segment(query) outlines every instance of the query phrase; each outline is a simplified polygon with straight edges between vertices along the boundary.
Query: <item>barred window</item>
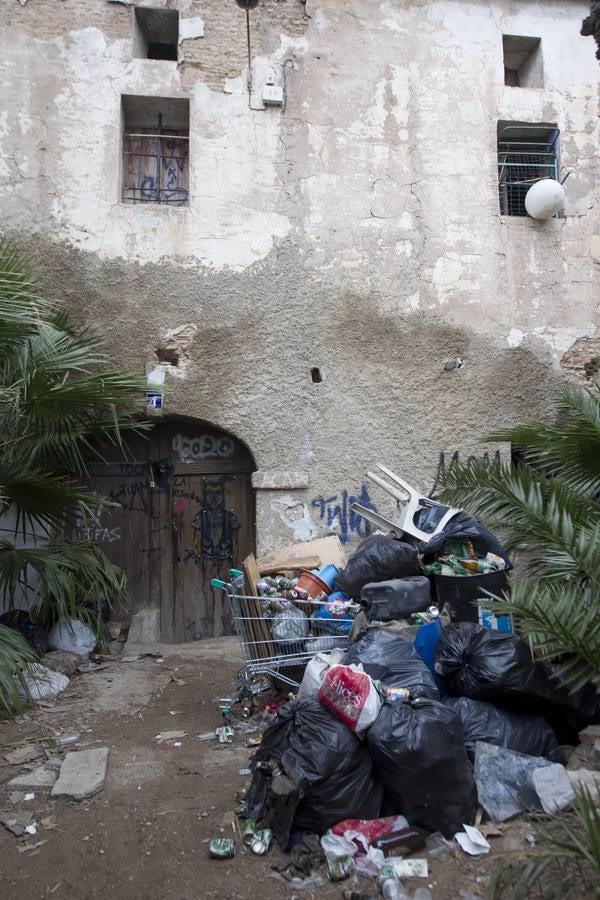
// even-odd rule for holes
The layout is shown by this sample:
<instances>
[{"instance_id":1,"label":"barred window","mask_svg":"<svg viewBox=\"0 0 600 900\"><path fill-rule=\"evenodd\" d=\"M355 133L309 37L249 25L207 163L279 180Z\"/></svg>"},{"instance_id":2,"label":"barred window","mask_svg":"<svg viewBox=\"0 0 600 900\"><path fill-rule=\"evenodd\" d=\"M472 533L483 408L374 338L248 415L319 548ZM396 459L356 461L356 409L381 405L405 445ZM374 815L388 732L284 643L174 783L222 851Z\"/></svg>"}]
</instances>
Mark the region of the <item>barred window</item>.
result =
<instances>
[{"instance_id":1,"label":"barred window","mask_svg":"<svg viewBox=\"0 0 600 900\"><path fill-rule=\"evenodd\" d=\"M498 175L500 210L502 215L511 216L527 216L525 205L525 197L530 187L536 182L544 178L559 179L558 156L559 129L554 124L531 124L500 121L498 125Z\"/></svg>"},{"instance_id":2,"label":"barred window","mask_svg":"<svg viewBox=\"0 0 600 900\"><path fill-rule=\"evenodd\" d=\"M124 203L157 203L175 206L189 205L189 104L188 100L147 97L123 96L123 164L122 199Z\"/></svg>"}]
</instances>

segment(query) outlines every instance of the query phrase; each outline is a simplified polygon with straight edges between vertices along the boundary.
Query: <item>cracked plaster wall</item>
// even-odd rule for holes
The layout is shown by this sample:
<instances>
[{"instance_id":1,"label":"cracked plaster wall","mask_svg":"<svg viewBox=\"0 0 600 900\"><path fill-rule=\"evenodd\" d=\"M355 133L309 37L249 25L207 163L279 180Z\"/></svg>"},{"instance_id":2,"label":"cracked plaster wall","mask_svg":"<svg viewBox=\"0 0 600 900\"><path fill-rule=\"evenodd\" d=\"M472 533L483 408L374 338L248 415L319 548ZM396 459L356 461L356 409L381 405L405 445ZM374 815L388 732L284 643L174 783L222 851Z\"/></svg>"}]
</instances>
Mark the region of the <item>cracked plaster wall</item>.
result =
<instances>
[{"instance_id":1,"label":"cracked plaster wall","mask_svg":"<svg viewBox=\"0 0 600 900\"><path fill-rule=\"evenodd\" d=\"M3 5L0 147L1 226L34 250L53 294L64 298L80 322L93 322L105 332L115 359L142 372L157 364L156 351L182 326L192 325L183 374L166 372L166 412L203 418L236 434L250 446L261 472L307 472L309 488L258 491L258 535L260 548L294 536L281 511L289 499L303 503L319 531L326 526L318 499L359 492L364 471L380 459L421 487L431 486L440 452L481 452L477 440L489 428L547 412L550 394L560 377L560 357L578 340L597 335L600 222L595 204L599 171L597 62L578 34L586 3L423 0L309 0L264 0L252 15L254 106L259 107L262 86L271 72L281 82L286 61L286 108L249 109L246 91L245 17L232 0L186 0L153 4L179 8L181 18L203 19L203 36L181 42L179 63L134 59L133 6L101 0L9 0ZM190 207L182 208L120 205L120 94L190 98ZM561 165L574 171L567 182L566 217L543 223L499 216L495 144L497 119L556 122L561 130ZM542 37L544 89L504 87L501 33ZM458 355L466 363L448 372L443 364ZM384 513L390 510L376 488L370 494ZM310 367L320 366L323 383L311 383Z\"/></svg>"}]
</instances>

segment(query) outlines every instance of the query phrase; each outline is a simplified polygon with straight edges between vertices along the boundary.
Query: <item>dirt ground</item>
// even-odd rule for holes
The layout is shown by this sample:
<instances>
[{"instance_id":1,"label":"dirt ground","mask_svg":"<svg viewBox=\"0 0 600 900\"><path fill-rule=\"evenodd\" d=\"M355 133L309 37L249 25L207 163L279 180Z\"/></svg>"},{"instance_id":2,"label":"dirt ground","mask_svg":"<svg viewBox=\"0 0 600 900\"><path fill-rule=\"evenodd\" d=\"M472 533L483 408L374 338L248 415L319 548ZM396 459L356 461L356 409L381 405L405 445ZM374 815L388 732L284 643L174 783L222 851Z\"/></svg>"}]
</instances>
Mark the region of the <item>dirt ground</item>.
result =
<instances>
[{"instance_id":1,"label":"dirt ground","mask_svg":"<svg viewBox=\"0 0 600 900\"><path fill-rule=\"evenodd\" d=\"M145 659L130 663L115 661L105 670L76 677L52 708L29 711L15 720L0 721L0 810L22 810L26 805L37 825L37 835L19 839L0 825L0 896L13 900L113 898L120 900L194 900L198 898L341 898L343 888L376 895L376 884L370 881L331 883L300 889L275 876L270 865L283 857L277 847L261 858L237 848L235 859L222 861L208 859L208 840L213 837L231 835L230 817L236 806L236 793L247 779L238 771L247 767L252 750L243 744L248 735L237 735L233 745L199 741L197 736L222 724L214 699L228 695L241 662L235 638L162 647L163 662ZM33 740L49 755L57 755L51 744L39 740L74 731L83 733L77 749L105 746L109 748L108 776L104 790L85 802L50 797L36 790L34 799L11 805L4 783L27 768L8 765L3 754ZM411 890L428 885L435 900L455 900L468 891L484 900L491 896L492 872L505 859L528 847L526 819L513 824L502 837L493 838L491 855L474 860L457 851L444 862L429 859L430 878L406 881ZM185 730L180 747L154 739L162 731Z\"/></svg>"}]
</instances>

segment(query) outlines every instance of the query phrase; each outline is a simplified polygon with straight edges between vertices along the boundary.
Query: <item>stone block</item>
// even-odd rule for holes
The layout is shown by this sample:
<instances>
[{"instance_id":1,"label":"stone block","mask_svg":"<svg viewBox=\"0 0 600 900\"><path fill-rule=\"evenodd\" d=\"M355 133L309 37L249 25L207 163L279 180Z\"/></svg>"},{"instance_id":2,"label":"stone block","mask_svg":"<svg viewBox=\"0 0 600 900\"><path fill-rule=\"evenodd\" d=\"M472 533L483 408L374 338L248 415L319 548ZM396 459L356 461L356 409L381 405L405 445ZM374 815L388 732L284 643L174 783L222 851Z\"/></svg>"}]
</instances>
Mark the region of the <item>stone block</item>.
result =
<instances>
[{"instance_id":1,"label":"stone block","mask_svg":"<svg viewBox=\"0 0 600 900\"><path fill-rule=\"evenodd\" d=\"M106 776L108 753L107 747L81 751L76 751L67 753L58 778L52 790L52 796L68 796L78 800L83 800L96 794L104 787Z\"/></svg>"},{"instance_id":2,"label":"stone block","mask_svg":"<svg viewBox=\"0 0 600 900\"><path fill-rule=\"evenodd\" d=\"M30 772L27 772L17 776L8 782L6 786L9 791L21 791L42 790L51 788L55 783L57 779L57 773L51 769L41 766Z\"/></svg>"},{"instance_id":3,"label":"stone block","mask_svg":"<svg viewBox=\"0 0 600 900\"><path fill-rule=\"evenodd\" d=\"M552 814L570 807L575 799L575 794L565 767L559 764L536 769L532 772L532 782L542 805L543 810L547 813Z\"/></svg>"},{"instance_id":4,"label":"stone block","mask_svg":"<svg viewBox=\"0 0 600 900\"><path fill-rule=\"evenodd\" d=\"M145 608L138 611L132 618L127 641L124 648L124 656L134 656L139 652L155 648L160 639L160 608Z\"/></svg>"},{"instance_id":5,"label":"stone block","mask_svg":"<svg viewBox=\"0 0 600 900\"><path fill-rule=\"evenodd\" d=\"M574 790L582 788L586 788L589 792L593 799L600 800L600 772L588 769L579 769L567 772L570 782Z\"/></svg>"},{"instance_id":6,"label":"stone block","mask_svg":"<svg viewBox=\"0 0 600 900\"><path fill-rule=\"evenodd\" d=\"M42 659L42 663L50 669L61 673L67 676L73 675L76 671L79 665L83 663L84 657L76 653L63 650L55 650L47 652Z\"/></svg>"}]
</instances>

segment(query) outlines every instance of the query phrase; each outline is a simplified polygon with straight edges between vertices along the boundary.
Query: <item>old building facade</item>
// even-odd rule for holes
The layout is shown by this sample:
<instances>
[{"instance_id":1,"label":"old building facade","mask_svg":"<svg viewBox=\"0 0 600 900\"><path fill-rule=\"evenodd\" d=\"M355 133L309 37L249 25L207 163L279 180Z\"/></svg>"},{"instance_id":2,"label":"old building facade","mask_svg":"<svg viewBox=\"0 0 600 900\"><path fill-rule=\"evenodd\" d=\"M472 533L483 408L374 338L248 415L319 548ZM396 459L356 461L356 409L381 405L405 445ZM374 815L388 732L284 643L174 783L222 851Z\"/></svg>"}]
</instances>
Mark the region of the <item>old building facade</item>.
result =
<instances>
[{"instance_id":1,"label":"old building facade","mask_svg":"<svg viewBox=\"0 0 600 900\"><path fill-rule=\"evenodd\" d=\"M122 557L143 581L146 560L163 559L142 594L162 609L164 636L191 637L220 632L220 611L192 612L206 579L255 542L259 550L334 531L349 545L365 534L366 523L349 510L353 497L386 513L390 502L365 480L365 471L381 461L429 493L440 466L486 451L479 438L493 427L547 414L552 393L565 374L585 380L599 355L597 270L600 263L598 73L593 44L578 35L589 4L564 0L305 0L262 0L247 14L230 0L7 0L2 5L0 165L1 225L37 258L51 294L66 301L77 323L91 323L104 333L114 362L149 377L149 390L163 397L156 440L128 470L115 463L110 489L144 517L140 527L112 519L96 537ZM523 194L535 178L567 175L565 213L542 222L524 215ZM197 523L178 545L188 519Z\"/></svg>"}]
</instances>

